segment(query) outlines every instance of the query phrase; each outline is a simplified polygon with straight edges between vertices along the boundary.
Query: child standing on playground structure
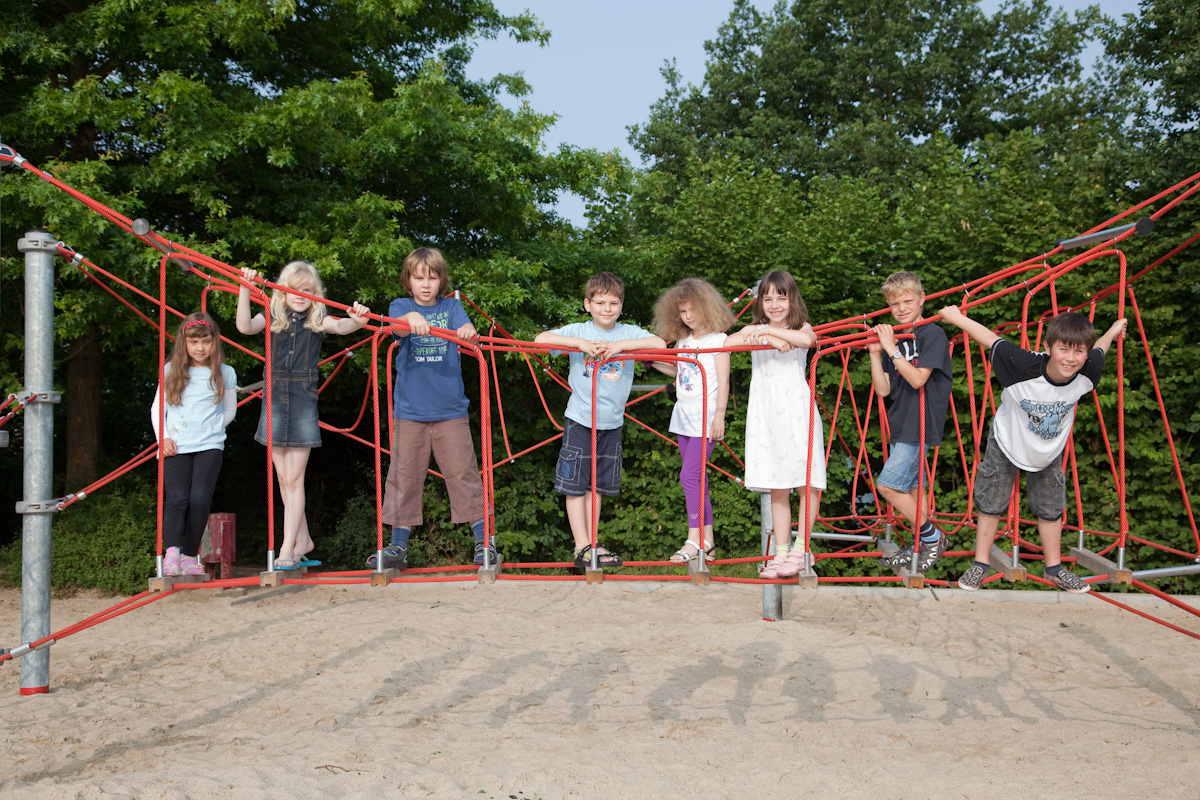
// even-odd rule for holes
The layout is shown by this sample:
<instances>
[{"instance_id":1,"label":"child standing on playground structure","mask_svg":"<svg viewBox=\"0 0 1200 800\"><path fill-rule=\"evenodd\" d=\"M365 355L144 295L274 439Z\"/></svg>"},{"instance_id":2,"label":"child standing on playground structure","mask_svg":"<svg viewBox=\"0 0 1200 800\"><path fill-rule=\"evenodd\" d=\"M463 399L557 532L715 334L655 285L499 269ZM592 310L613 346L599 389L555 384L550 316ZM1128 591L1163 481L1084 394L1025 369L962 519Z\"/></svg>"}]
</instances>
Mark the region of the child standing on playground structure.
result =
<instances>
[{"instance_id":1,"label":"child standing on playground structure","mask_svg":"<svg viewBox=\"0 0 1200 800\"><path fill-rule=\"evenodd\" d=\"M877 490L912 526L914 537L921 536L920 557L915 572L925 573L943 556L947 546L947 537L926 518L932 492L929 479L920 480L928 451L942 440L952 383L952 374L948 340L943 330L935 324L922 324L925 295L919 277L910 271L892 273L880 287L900 333L912 333L913 338L897 341L892 324L878 324L872 329L880 341L868 345L873 385L878 396L892 398L887 414L890 442L889 456L875 482ZM911 562L914 547L911 542L885 562L897 569ZM921 390L924 394L924 432L921 427ZM924 484L925 495L918 496L918 484Z\"/></svg>"},{"instance_id":2,"label":"child standing on playground structure","mask_svg":"<svg viewBox=\"0 0 1200 800\"><path fill-rule=\"evenodd\" d=\"M270 413L273 462L284 507L284 539L274 564L280 570L320 564L304 558L314 547L306 522L304 477L311 448L321 446L318 418L318 368L321 342L327 334L347 334L361 329L367 322L368 308L355 301L347 319L328 316L324 304L294 292L302 292L320 298L325 297L325 289L314 265L303 261L292 261L284 267L275 283L290 290L273 289L270 301L271 349L272 362L270 375L271 407L263 404L255 440L267 445L267 420ZM253 268L244 268L238 300L236 320L238 331L249 336L263 332L268 324L263 313L251 316L251 283L262 278Z\"/></svg>"},{"instance_id":3,"label":"child standing on playground structure","mask_svg":"<svg viewBox=\"0 0 1200 800\"><path fill-rule=\"evenodd\" d=\"M574 564L584 570L591 563L592 553L590 530L592 515L592 375L596 375L595 421L596 445L596 518L600 509L600 496L615 496L619 494L622 464L621 439L625 405L632 387L634 363L623 360L608 360L624 352L643 349L665 349L665 341L637 325L617 323L623 306L625 284L613 272L600 272L592 276L586 285L584 305L592 321L569 324L537 335L535 343L574 348L570 355L569 382L571 393L565 414L562 444L556 467L555 490L566 497L566 511L574 542ZM598 543L595 552L599 567L620 567L624 560Z\"/></svg>"},{"instance_id":4,"label":"child standing on playground structure","mask_svg":"<svg viewBox=\"0 0 1200 800\"><path fill-rule=\"evenodd\" d=\"M761 280L752 309L752 324L726 339L726 345L769 345L776 349L752 351L752 375L747 412L745 454L745 486L759 492L769 490L776 551L773 560L759 573L762 578L772 579L797 575L805 566L804 540L798 540L789 551L791 523L790 493L796 488L800 497L799 520L811 530L817 516L820 491L827 487L822 419L814 406L811 410L814 435L809 462L809 435L811 395L806 375L807 351L818 342L794 277L785 270L771 271Z\"/></svg>"},{"instance_id":5,"label":"child standing on playground structure","mask_svg":"<svg viewBox=\"0 0 1200 800\"><path fill-rule=\"evenodd\" d=\"M168 361L164 366L164 379L152 403L151 416L163 463L164 496L163 541L166 549L162 567L165 576L206 574L199 560L199 549L222 461L226 427L234 418L236 410L236 376L234 370L223 362L223 351L216 323L207 313L195 312L180 323ZM166 399L163 412L165 432L160 431L160 400Z\"/></svg>"},{"instance_id":6,"label":"child standing on playground structure","mask_svg":"<svg viewBox=\"0 0 1200 800\"><path fill-rule=\"evenodd\" d=\"M1052 318L1045 327L1046 353L1023 350L967 316L955 305L940 310L942 320L959 328L989 350L994 375L1004 387L972 494L979 511L974 564L958 579L959 588L976 591L990 571L990 553L1001 515L1006 510L1018 471L1026 472L1028 505L1035 516L1044 551L1044 576L1069 593L1090 592L1090 585L1061 566L1061 537L1065 499L1065 478L1061 460L1074 420L1077 401L1097 387L1104 364L1104 355L1115 339L1124 335L1128 320L1118 319L1098 340L1091 320L1077 313L1062 313Z\"/></svg>"},{"instance_id":7,"label":"child standing on playground structure","mask_svg":"<svg viewBox=\"0 0 1200 800\"><path fill-rule=\"evenodd\" d=\"M465 394L457 343L430 334L431 327L453 331L459 339L472 340L479 336L458 298L443 296L451 291L447 262L439 249L419 247L405 258L400 277L401 285L412 297L397 297L390 305L388 317L408 323L410 329L393 332L399 343L395 361L396 375L393 396L393 438L381 520L391 527L391 543L382 550L382 564L376 567L376 555L367 560L368 567L382 569L406 569L407 550L412 528L423 523L423 489L432 453L444 477L450 501L452 523L469 522L475 541L474 563L484 563L485 517L482 482L467 416L469 401ZM488 544L488 563L499 563L494 541Z\"/></svg>"},{"instance_id":8,"label":"child standing on playground structure","mask_svg":"<svg viewBox=\"0 0 1200 800\"><path fill-rule=\"evenodd\" d=\"M688 535L684 545L669 558L674 563L685 563L699 557L702 550L707 561L714 561L713 515L708 482L704 481L703 496L700 490L705 467L717 441L724 437L725 417L729 391L730 353L695 353L699 366L686 362L652 362L655 369L676 377L677 398L668 430L677 435L682 464L680 475L688 521ZM734 323L733 314L713 285L699 278L687 278L678 283L657 301L654 314L655 331L665 341L675 340L679 352L723 348L727 335L724 331ZM703 548L699 530L703 524Z\"/></svg>"}]
</instances>

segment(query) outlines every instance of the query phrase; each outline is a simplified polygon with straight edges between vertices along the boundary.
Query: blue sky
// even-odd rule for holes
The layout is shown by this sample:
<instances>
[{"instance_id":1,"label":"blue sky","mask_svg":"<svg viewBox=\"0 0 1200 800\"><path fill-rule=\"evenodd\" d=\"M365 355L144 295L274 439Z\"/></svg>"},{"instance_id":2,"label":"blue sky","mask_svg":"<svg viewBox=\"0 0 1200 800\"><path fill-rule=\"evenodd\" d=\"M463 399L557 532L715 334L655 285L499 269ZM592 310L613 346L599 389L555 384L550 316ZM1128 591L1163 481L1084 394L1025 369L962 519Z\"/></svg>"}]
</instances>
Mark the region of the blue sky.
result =
<instances>
[{"instance_id":1,"label":"blue sky","mask_svg":"<svg viewBox=\"0 0 1200 800\"><path fill-rule=\"evenodd\" d=\"M674 59L685 83L699 84L703 81L705 62L704 42L713 38L733 7L733 0L612 0L603 2L572 0L493 0L501 13L514 14L528 8L552 34L546 47L503 40L479 42L467 72L473 77L490 77L500 73L523 72L533 91L526 99L537 112L558 114L559 119L544 141L550 151L563 142L604 151L617 149L637 165L638 155L628 143L628 127L648 120L650 106L664 93L666 85L660 73L664 61ZM577 224L584 225L583 206L579 198L563 197L558 206L559 212ZM1136 0L1099 0L1103 12L1114 17L1137 12ZM1072 11L1090 4L1082 0L1061 0L1054 4ZM997 0L985 0L981 7L991 14L1001 5ZM769 9L772 2L759 2L758 8Z\"/></svg>"}]
</instances>

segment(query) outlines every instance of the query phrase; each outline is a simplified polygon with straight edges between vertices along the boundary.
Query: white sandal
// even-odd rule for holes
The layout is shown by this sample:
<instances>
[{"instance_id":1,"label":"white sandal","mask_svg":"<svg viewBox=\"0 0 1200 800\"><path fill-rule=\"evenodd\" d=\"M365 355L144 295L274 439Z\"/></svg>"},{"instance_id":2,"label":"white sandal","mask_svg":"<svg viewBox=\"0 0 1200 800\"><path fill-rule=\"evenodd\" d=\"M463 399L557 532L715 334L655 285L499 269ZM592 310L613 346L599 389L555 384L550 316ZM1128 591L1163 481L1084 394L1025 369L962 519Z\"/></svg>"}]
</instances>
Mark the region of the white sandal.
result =
<instances>
[{"instance_id":1,"label":"white sandal","mask_svg":"<svg viewBox=\"0 0 1200 800\"><path fill-rule=\"evenodd\" d=\"M709 563L715 561L715 544L710 545L709 547L701 551L700 545L695 541L688 539L681 548L674 553L670 558L670 562L676 564L685 564L697 558L702 551L705 556L705 561Z\"/></svg>"}]
</instances>

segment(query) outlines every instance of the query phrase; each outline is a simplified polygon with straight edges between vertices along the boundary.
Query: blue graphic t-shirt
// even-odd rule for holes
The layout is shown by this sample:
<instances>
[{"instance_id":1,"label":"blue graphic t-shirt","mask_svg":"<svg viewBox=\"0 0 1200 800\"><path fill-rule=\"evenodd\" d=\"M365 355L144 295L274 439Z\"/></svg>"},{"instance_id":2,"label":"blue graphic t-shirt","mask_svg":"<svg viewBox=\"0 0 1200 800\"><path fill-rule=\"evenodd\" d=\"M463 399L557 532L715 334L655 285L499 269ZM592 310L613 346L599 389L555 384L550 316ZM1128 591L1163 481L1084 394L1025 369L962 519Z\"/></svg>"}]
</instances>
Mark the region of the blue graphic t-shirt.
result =
<instances>
[{"instance_id":1,"label":"blue graphic t-shirt","mask_svg":"<svg viewBox=\"0 0 1200 800\"><path fill-rule=\"evenodd\" d=\"M597 369L596 391L597 395L596 414L596 426L598 430L609 430L623 427L624 407L630 393L634 376L634 361L616 360L597 365L580 352L570 352L570 368L568 382L572 390L565 416L582 425L590 427L592 423L592 372ZM635 325L616 323L612 330L604 330L589 321L570 324L551 331L556 334L592 341L614 341L645 338L654 335ZM553 351L555 355L566 351Z\"/></svg>"},{"instance_id":2,"label":"blue graphic t-shirt","mask_svg":"<svg viewBox=\"0 0 1200 800\"><path fill-rule=\"evenodd\" d=\"M399 344L395 361L396 371L393 416L399 419L428 422L459 418L467 415L469 402L465 394L457 345L434 335L419 336L411 334L405 337L398 337ZM388 317L399 318L413 311L420 313L432 327L454 331L470 321L460 302L454 298L440 298L434 306L420 306L413 298L402 297L393 300L389 308Z\"/></svg>"},{"instance_id":3,"label":"blue graphic t-shirt","mask_svg":"<svg viewBox=\"0 0 1200 800\"><path fill-rule=\"evenodd\" d=\"M994 375L1004 387L991 431L992 438L1011 462L1022 470L1036 472L1045 469L1062 453L1073 424L1078 401L1096 388L1103 370L1104 352L1098 348L1092 350L1080 371L1064 383L1056 383L1045 373L1050 354L1026 351L1004 339L1000 339L993 345L991 356Z\"/></svg>"}]
</instances>

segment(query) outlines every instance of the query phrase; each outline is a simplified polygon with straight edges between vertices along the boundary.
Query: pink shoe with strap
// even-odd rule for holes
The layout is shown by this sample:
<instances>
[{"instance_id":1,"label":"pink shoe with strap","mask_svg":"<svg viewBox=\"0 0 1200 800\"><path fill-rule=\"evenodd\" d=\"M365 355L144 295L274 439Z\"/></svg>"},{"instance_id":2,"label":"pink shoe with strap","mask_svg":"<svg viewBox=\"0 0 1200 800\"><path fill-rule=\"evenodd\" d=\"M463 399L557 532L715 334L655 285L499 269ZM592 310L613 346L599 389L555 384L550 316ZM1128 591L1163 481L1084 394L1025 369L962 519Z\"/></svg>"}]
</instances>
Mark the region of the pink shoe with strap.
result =
<instances>
[{"instance_id":1,"label":"pink shoe with strap","mask_svg":"<svg viewBox=\"0 0 1200 800\"><path fill-rule=\"evenodd\" d=\"M197 556L182 556L179 565L179 574L184 575L204 575L208 573L200 562Z\"/></svg>"},{"instance_id":2,"label":"pink shoe with strap","mask_svg":"<svg viewBox=\"0 0 1200 800\"><path fill-rule=\"evenodd\" d=\"M776 554L772 560L767 564L759 574L759 577L763 579L775 579L787 576L779 570L787 563L787 557Z\"/></svg>"},{"instance_id":3,"label":"pink shoe with strap","mask_svg":"<svg viewBox=\"0 0 1200 800\"><path fill-rule=\"evenodd\" d=\"M163 576L177 576L181 574L181 557L179 548L175 547L168 547L163 560Z\"/></svg>"}]
</instances>

